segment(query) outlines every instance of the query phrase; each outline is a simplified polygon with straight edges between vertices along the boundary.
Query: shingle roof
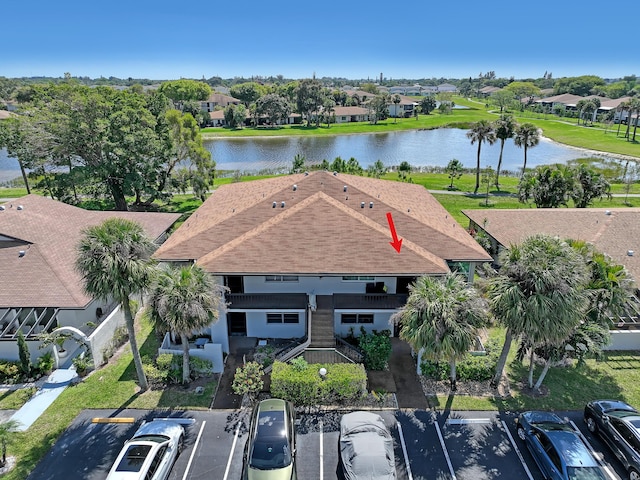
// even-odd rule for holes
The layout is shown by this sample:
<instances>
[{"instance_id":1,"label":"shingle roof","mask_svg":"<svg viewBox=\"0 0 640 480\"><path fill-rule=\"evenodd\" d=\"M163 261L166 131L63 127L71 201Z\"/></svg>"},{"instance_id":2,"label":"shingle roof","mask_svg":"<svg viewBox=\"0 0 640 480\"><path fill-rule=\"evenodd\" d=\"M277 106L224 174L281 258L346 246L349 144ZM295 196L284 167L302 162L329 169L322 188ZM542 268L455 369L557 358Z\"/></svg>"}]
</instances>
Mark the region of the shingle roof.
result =
<instances>
[{"instance_id":1,"label":"shingle roof","mask_svg":"<svg viewBox=\"0 0 640 480\"><path fill-rule=\"evenodd\" d=\"M210 197L156 252L155 257L161 260L195 260L207 270L217 274L363 274L396 275L440 274L449 271L445 260L466 261L488 261L490 257L422 186L356 176L318 171L308 174L298 174L263 180L220 186ZM391 212L399 237L403 238L402 250L399 254L391 247L387 212Z\"/></svg>"},{"instance_id":2,"label":"shingle roof","mask_svg":"<svg viewBox=\"0 0 640 480\"><path fill-rule=\"evenodd\" d=\"M594 244L598 250L609 255L614 261L625 266L638 282L640 279L640 208L560 208L556 209L511 209L489 210L466 210L461 212L482 228L499 243L506 247L520 242L529 236L539 233L547 234L566 239L583 240ZM630 250L634 251L634 256L627 255Z\"/></svg>"},{"instance_id":3,"label":"shingle roof","mask_svg":"<svg viewBox=\"0 0 640 480\"><path fill-rule=\"evenodd\" d=\"M346 107L339 106L335 106L334 109L334 114L337 116L346 115L344 116L357 115L366 115L370 114L369 109L363 107L353 106L344 106Z\"/></svg>"},{"instance_id":4,"label":"shingle roof","mask_svg":"<svg viewBox=\"0 0 640 480\"><path fill-rule=\"evenodd\" d=\"M0 307L56 307L83 308L91 300L82 292L81 278L74 269L76 246L85 227L98 224L108 218L116 216L133 220L141 224L151 238L157 239L179 218L181 214L161 213L89 211L40 196L31 194L4 204L4 210L0 210ZM26 252L21 258L20 251Z\"/></svg>"}]
</instances>

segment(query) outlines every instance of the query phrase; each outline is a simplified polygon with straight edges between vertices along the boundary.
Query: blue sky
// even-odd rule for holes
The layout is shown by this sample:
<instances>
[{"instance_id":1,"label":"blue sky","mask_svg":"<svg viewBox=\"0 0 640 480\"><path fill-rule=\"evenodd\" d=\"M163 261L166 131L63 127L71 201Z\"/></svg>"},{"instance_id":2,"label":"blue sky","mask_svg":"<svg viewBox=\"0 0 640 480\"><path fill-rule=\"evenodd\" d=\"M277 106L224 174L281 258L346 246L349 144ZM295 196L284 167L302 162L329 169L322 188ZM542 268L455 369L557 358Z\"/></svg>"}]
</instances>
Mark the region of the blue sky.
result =
<instances>
[{"instance_id":1,"label":"blue sky","mask_svg":"<svg viewBox=\"0 0 640 480\"><path fill-rule=\"evenodd\" d=\"M137 0L80 0L8 0L2 8L3 32L0 47L0 77L63 76L66 71L74 76L167 79L282 75L286 78L333 77L378 79L381 72L386 78L477 77L480 72L495 71L498 77L537 78L550 71L555 78L591 74L611 79L640 72L637 41L630 45L628 39L634 28L614 21L626 15L638 16L638 0L618 0L613 7L602 3L596 9L576 0L540 0L536 2L495 0L484 2L464 0L411 0L392 2L269 0L241 0L221 2L189 2Z\"/></svg>"}]
</instances>

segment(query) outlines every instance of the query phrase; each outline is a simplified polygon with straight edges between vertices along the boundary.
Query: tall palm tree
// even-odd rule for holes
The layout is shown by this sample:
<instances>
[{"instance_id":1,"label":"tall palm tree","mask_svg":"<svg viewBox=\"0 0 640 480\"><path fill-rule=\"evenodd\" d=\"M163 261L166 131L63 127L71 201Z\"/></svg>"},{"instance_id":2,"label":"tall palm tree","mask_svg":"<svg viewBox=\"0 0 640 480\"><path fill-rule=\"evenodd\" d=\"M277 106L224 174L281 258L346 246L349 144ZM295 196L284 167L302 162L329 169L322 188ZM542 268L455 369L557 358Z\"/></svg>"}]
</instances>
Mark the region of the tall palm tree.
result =
<instances>
[{"instance_id":1,"label":"tall palm tree","mask_svg":"<svg viewBox=\"0 0 640 480\"><path fill-rule=\"evenodd\" d=\"M636 142L636 134L638 123L640 120L640 98L632 98L629 102L629 115L627 125L628 125L627 130L627 138L629 138L629 134L628 132L630 124L632 120L632 116L635 112L636 117L635 118L634 125L633 136L631 141Z\"/></svg>"},{"instance_id":2,"label":"tall palm tree","mask_svg":"<svg viewBox=\"0 0 640 480\"><path fill-rule=\"evenodd\" d=\"M188 336L203 329L217 321L220 307L222 303L222 288L214 282L213 278L198 265L192 265L179 268L170 267L159 271L150 296L149 306L152 319L169 330L180 336L183 352L183 384L190 382L189 349Z\"/></svg>"},{"instance_id":3,"label":"tall palm tree","mask_svg":"<svg viewBox=\"0 0 640 480\"><path fill-rule=\"evenodd\" d=\"M499 261L501 266L499 274L490 281L488 289L488 300L494 316L506 329L505 342L496 369L496 373L491 383L495 387L500 381L513 338L525 335L533 347L542 344L555 345L565 340L579 323L588 304L583 289L588 280L587 268L581 256L564 241L545 235L535 235L501 253Z\"/></svg>"},{"instance_id":4,"label":"tall palm tree","mask_svg":"<svg viewBox=\"0 0 640 480\"><path fill-rule=\"evenodd\" d=\"M496 142L496 135L492 124L487 120L481 120L473 124L471 130L467 132L467 137L471 140L471 144L478 143L477 155L476 178L476 182L474 192L476 195L480 185L480 162L481 146L484 141L491 145Z\"/></svg>"},{"instance_id":5,"label":"tall palm tree","mask_svg":"<svg viewBox=\"0 0 640 480\"><path fill-rule=\"evenodd\" d=\"M506 140L513 137L517 124L512 115L501 115L494 123L494 127L496 138L500 140L500 149L499 160L497 166L495 180L495 186L499 191L499 178L503 156L504 145Z\"/></svg>"},{"instance_id":6,"label":"tall palm tree","mask_svg":"<svg viewBox=\"0 0 640 480\"><path fill-rule=\"evenodd\" d=\"M157 246L148 238L141 226L134 222L119 218L109 218L99 225L86 228L77 248L76 268L83 277L83 286L86 294L95 298L114 299L120 304L123 311L139 385L143 391L148 390L148 383L144 372L135 334L134 323L130 302L132 296L143 293L150 284L155 267L151 255Z\"/></svg>"},{"instance_id":7,"label":"tall palm tree","mask_svg":"<svg viewBox=\"0 0 640 480\"><path fill-rule=\"evenodd\" d=\"M522 172L522 176L525 173L527 164L527 149L538 145L540 140L540 133L537 127L530 123L525 123L516 127L514 135L514 142L516 146L524 148L524 160Z\"/></svg>"},{"instance_id":8,"label":"tall palm tree","mask_svg":"<svg viewBox=\"0 0 640 480\"><path fill-rule=\"evenodd\" d=\"M397 94L393 96L393 103L395 104L395 108L394 123L398 122L397 121L399 105L401 101L401 97Z\"/></svg>"},{"instance_id":9,"label":"tall palm tree","mask_svg":"<svg viewBox=\"0 0 640 480\"><path fill-rule=\"evenodd\" d=\"M409 287L410 293L407 303L400 311L393 316L393 321L400 323L400 338L408 342L415 351L424 351L426 357L434 361L447 360L450 366L450 378L452 391L456 389L456 363L468 353L476 337L477 329L485 324L487 318L485 306L474 287L466 282L462 275L451 273L442 278L426 276L421 277Z\"/></svg>"}]
</instances>

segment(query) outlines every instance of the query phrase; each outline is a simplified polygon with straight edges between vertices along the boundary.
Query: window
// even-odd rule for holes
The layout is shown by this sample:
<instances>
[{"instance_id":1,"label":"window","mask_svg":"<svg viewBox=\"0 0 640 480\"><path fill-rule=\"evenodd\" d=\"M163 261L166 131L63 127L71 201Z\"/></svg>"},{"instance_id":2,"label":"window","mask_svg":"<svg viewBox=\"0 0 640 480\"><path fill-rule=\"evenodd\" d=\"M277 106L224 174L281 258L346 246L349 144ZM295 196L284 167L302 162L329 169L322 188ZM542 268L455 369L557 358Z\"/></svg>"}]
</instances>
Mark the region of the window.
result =
<instances>
[{"instance_id":1,"label":"window","mask_svg":"<svg viewBox=\"0 0 640 480\"><path fill-rule=\"evenodd\" d=\"M148 471L145 477L145 480L151 480L155 474L162 460L164 455L167 448L166 446L162 446L158 451L151 463Z\"/></svg>"},{"instance_id":2,"label":"window","mask_svg":"<svg viewBox=\"0 0 640 480\"><path fill-rule=\"evenodd\" d=\"M341 324L373 324L374 318L374 314L341 314Z\"/></svg>"},{"instance_id":3,"label":"window","mask_svg":"<svg viewBox=\"0 0 640 480\"><path fill-rule=\"evenodd\" d=\"M267 324L281 324L283 323L288 324L295 324L299 323L299 313L267 313Z\"/></svg>"},{"instance_id":4,"label":"window","mask_svg":"<svg viewBox=\"0 0 640 480\"><path fill-rule=\"evenodd\" d=\"M344 281L358 281L362 282L364 281L366 282L375 280L375 276L343 276L342 279Z\"/></svg>"},{"instance_id":5,"label":"window","mask_svg":"<svg viewBox=\"0 0 640 480\"><path fill-rule=\"evenodd\" d=\"M269 275L265 276L265 281L268 282L297 282L299 281L299 277L295 275Z\"/></svg>"}]
</instances>

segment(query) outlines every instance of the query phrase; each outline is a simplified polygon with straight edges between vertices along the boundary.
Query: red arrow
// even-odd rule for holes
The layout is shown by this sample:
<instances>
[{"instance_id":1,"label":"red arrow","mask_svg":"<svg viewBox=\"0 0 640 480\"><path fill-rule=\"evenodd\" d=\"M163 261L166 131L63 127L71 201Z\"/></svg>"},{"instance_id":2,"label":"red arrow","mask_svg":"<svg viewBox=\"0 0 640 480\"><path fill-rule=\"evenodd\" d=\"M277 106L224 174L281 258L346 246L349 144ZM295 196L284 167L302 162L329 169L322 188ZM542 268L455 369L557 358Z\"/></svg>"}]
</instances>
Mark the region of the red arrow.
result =
<instances>
[{"instance_id":1,"label":"red arrow","mask_svg":"<svg viewBox=\"0 0 640 480\"><path fill-rule=\"evenodd\" d=\"M393 241L389 242L398 253L400 253L402 245L402 239L399 239L397 235L392 216L393 215L389 212L386 214Z\"/></svg>"}]
</instances>

